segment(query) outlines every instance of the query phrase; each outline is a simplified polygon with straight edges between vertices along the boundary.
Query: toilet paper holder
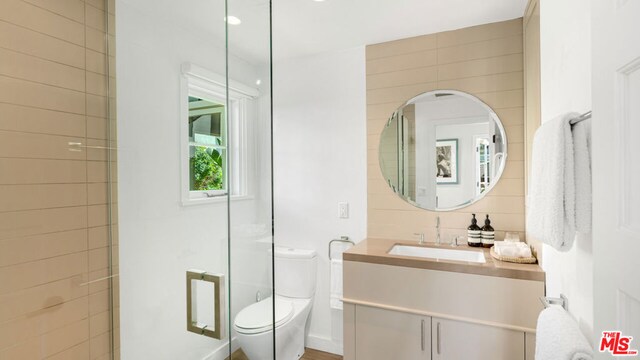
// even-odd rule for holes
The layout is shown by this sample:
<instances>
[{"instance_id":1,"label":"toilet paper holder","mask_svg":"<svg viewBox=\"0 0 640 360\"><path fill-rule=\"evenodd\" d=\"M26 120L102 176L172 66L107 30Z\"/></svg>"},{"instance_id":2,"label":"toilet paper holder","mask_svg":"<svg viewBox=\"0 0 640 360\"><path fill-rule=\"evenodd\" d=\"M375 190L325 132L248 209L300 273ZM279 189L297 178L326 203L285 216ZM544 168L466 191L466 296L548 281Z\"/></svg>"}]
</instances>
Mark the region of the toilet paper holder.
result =
<instances>
[{"instance_id":1,"label":"toilet paper holder","mask_svg":"<svg viewBox=\"0 0 640 360\"><path fill-rule=\"evenodd\" d=\"M554 297L540 297L540 300L544 306L546 308L552 305L559 305L567 311L568 311L568 299L564 294L560 294L560 298Z\"/></svg>"}]
</instances>

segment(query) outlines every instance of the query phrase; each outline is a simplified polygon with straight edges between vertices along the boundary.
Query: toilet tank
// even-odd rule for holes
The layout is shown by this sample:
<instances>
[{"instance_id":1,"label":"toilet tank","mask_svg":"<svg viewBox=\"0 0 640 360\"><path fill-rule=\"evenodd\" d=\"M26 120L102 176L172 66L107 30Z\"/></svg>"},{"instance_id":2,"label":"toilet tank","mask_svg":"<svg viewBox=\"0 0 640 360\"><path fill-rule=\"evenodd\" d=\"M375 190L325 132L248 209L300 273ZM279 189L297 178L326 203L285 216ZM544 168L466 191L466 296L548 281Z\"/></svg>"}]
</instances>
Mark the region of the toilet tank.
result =
<instances>
[{"instance_id":1,"label":"toilet tank","mask_svg":"<svg viewBox=\"0 0 640 360\"><path fill-rule=\"evenodd\" d=\"M312 250L295 249L286 247L275 247L275 268L274 272L275 278L275 293L282 296L296 298L312 298L315 292L316 284L317 262L317 256L316 251Z\"/></svg>"}]
</instances>

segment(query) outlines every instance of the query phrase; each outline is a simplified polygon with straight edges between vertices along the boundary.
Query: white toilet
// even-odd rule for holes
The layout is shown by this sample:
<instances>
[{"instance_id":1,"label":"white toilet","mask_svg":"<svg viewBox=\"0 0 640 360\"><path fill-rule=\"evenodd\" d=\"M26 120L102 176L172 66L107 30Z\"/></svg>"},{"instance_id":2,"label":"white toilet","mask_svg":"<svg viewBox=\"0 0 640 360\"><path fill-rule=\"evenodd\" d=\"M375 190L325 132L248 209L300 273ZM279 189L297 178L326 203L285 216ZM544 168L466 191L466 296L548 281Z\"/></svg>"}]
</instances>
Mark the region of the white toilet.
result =
<instances>
[{"instance_id":1,"label":"white toilet","mask_svg":"<svg viewBox=\"0 0 640 360\"><path fill-rule=\"evenodd\" d=\"M316 284L317 260L315 250L305 250L282 247L275 247L275 311L276 333L276 359L281 360L295 360L300 358L304 352L305 325L312 305ZM272 343L273 339L272 316L273 296L253 304L241 310L234 319L234 328L237 334L239 345L250 360L269 360L273 359Z\"/></svg>"}]
</instances>

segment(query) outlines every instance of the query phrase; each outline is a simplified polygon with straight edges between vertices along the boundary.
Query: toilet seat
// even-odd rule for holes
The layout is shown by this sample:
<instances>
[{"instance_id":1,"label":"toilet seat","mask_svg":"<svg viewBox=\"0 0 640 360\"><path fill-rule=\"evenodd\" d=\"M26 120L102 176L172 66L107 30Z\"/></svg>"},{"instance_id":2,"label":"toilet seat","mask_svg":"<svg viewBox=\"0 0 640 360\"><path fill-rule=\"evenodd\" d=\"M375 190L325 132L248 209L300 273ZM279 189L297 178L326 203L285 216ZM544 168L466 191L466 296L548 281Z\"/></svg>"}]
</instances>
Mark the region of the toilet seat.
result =
<instances>
[{"instance_id":1,"label":"toilet seat","mask_svg":"<svg viewBox=\"0 0 640 360\"><path fill-rule=\"evenodd\" d=\"M273 297L268 298L253 304L240 311L236 317L234 323L236 330L245 334L256 334L272 330L272 305ZM291 302L276 296L275 305L275 318L276 322L275 326L278 327L291 319L294 313L294 309Z\"/></svg>"}]
</instances>

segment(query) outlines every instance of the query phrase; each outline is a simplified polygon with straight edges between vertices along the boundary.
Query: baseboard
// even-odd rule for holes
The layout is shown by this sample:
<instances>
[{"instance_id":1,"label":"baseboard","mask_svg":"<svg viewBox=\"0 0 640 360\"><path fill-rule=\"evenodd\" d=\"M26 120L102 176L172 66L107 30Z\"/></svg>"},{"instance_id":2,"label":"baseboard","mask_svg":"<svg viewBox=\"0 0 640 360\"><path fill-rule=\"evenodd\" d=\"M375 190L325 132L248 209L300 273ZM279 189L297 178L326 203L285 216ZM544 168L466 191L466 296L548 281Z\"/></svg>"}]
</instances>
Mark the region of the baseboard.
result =
<instances>
[{"instance_id":1,"label":"baseboard","mask_svg":"<svg viewBox=\"0 0 640 360\"><path fill-rule=\"evenodd\" d=\"M339 355L343 355L343 343L337 343L330 339L312 334L308 334L306 338L305 346L309 348L326 352Z\"/></svg>"},{"instance_id":2,"label":"baseboard","mask_svg":"<svg viewBox=\"0 0 640 360\"><path fill-rule=\"evenodd\" d=\"M339 355L343 355L343 346L341 343L337 343L328 338L323 337L311 334L309 334L306 339L305 347ZM226 360L228 357L228 342L227 341L202 359L203 360ZM239 347L236 338L232 338L232 352L237 350Z\"/></svg>"},{"instance_id":3,"label":"baseboard","mask_svg":"<svg viewBox=\"0 0 640 360\"><path fill-rule=\"evenodd\" d=\"M203 358L203 360L225 360L229 358L228 353L228 346L229 342L225 341L221 346L216 349L211 353ZM236 338L232 338L231 344L232 352L236 351L239 347L237 343Z\"/></svg>"}]
</instances>

